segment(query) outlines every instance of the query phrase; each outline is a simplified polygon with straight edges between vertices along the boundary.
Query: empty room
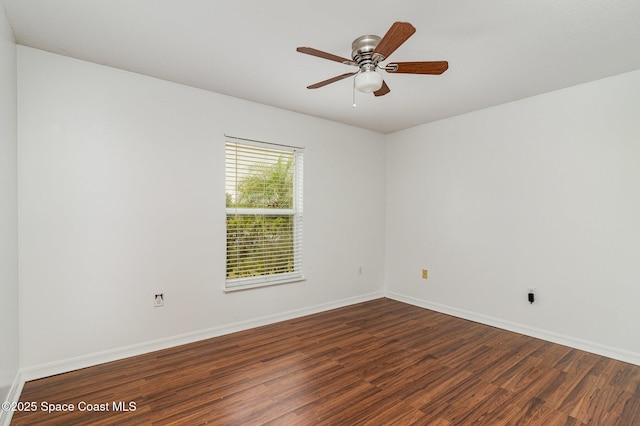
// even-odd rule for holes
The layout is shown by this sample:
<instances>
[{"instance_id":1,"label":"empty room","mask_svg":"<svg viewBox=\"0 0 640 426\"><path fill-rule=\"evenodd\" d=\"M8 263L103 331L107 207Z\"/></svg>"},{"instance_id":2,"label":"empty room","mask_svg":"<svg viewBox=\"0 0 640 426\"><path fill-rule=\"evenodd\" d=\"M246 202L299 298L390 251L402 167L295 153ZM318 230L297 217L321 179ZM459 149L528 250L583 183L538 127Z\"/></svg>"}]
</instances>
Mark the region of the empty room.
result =
<instances>
[{"instance_id":1,"label":"empty room","mask_svg":"<svg viewBox=\"0 0 640 426\"><path fill-rule=\"evenodd\" d=\"M218 424L222 425L639 425L640 419L640 1L427 1L365 2L311 1L0 0L0 425Z\"/></svg>"}]
</instances>

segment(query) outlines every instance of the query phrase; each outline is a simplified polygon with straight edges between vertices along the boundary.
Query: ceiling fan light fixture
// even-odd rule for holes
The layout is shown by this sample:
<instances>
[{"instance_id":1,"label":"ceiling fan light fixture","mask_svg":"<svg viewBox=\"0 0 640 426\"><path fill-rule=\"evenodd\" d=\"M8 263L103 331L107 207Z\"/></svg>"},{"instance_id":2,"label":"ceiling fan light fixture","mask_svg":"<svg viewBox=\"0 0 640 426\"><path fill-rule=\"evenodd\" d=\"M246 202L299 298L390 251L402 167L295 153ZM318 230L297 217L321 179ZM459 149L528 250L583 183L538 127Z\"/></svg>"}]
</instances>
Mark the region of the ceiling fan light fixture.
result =
<instances>
[{"instance_id":1,"label":"ceiling fan light fixture","mask_svg":"<svg viewBox=\"0 0 640 426\"><path fill-rule=\"evenodd\" d=\"M375 92L381 88L383 83L383 79L382 75L377 72L373 70L365 70L356 75L354 84L357 89L362 92L369 93Z\"/></svg>"}]
</instances>

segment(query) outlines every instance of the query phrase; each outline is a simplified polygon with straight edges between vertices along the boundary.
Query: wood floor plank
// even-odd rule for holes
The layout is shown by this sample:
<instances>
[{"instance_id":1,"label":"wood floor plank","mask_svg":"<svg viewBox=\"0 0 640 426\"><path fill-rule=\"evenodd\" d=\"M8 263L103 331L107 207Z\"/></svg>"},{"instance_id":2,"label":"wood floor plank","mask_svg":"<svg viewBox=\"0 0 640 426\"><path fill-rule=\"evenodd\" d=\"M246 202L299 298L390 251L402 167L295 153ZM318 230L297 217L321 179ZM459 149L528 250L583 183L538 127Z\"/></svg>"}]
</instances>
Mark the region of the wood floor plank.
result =
<instances>
[{"instance_id":1,"label":"wood floor plank","mask_svg":"<svg viewBox=\"0 0 640 426\"><path fill-rule=\"evenodd\" d=\"M118 424L179 425L190 424L241 425L492 425L640 425L640 367L387 299L376 300L108 363L25 383L20 400L37 402L36 412L15 412L11 425L108 425ZM72 404L76 410L47 412L39 408L48 403ZM106 404L111 410L104 412L79 410L79 403ZM131 402L136 411L117 411Z\"/></svg>"}]
</instances>

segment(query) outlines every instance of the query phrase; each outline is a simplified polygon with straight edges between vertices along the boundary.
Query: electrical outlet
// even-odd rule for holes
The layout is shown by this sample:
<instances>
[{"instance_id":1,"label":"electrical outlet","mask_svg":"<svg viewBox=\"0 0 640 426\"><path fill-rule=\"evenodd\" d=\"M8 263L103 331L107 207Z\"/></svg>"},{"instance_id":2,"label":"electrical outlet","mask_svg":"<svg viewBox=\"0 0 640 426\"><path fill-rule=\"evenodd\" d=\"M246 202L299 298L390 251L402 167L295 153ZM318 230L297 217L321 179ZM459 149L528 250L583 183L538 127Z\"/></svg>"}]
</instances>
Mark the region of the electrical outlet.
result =
<instances>
[{"instance_id":1,"label":"electrical outlet","mask_svg":"<svg viewBox=\"0 0 640 426\"><path fill-rule=\"evenodd\" d=\"M154 307L160 307L164 306L164 297L162 293L158 294L155 294L154 301Z\"/></svg>"},{"instance_id":2,"label":"electrical outlet","mask_svg":"<svg viewBox=\"0 0 640 426\"><path fill-rule=\"evenodd\" d=\"M424 279L428 279L428 270L426 269L422 269L422 278Z\"/></svg>"}]
</instances>

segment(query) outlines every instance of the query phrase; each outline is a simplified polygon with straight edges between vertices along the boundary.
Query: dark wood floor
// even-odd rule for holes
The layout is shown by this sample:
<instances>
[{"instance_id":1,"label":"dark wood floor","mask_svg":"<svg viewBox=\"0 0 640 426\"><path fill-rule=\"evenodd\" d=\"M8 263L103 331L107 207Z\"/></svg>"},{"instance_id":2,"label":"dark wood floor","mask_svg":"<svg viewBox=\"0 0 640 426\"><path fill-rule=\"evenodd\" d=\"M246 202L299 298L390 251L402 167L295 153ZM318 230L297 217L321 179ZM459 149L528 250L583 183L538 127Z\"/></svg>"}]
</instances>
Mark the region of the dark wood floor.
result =
<instances>
[{"instance_id":1,"label":"dark wood floor","mask_svg":"<svg viewBox=\"0 0 640 426\"><path fill-rule=\"evenodd\" d=\"M26 383L20 401L38 403L36 412L16 412L12 425L132 424L227 425L470 425L640 425L640 367L570 348L426 310L387 299L377 300L59 375ZM41 408L64 408L44 404L72 404L76 410L46 413ZM83 402L102 408L110 411L86 411ZM119 407L132 408L136 411L113 411Z\"/></svg>"}]
</instances>

